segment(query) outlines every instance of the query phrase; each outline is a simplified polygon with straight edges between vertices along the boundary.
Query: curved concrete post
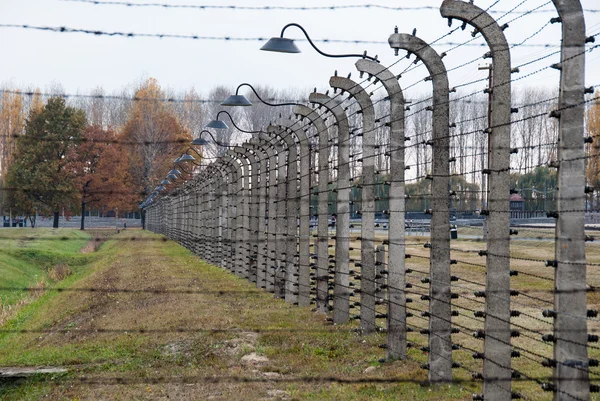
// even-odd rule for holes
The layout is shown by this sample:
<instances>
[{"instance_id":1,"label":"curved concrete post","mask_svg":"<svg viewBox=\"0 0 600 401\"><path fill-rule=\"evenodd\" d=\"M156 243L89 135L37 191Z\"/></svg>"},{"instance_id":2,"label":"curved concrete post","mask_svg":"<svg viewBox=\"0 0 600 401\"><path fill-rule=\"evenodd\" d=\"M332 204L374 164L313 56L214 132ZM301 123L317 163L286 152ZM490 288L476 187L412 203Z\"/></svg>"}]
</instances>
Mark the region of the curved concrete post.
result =
<instances>
[{"instance_id":1,"label":"curved concrete post","mask_svg":"<svg viewBox=\"0 0 600 401\"><path fill-rule=\"evenodd\" d=\"M220 159L220 163L227 167L229 172L228 176L227 191L228 195L227 202L227 231L225 237L225 242L224 257L226 261L225 267L231 272L235 272L236 266L235 260L236 234L236 224L237 220L236 216L237 200L237 184L240 173L240 168L238 163L234 163L229 156L224 156Z\"/></svg>"},{"instance_id":2,"label":"curved concrete post","mask_svg":"<svg viewBox=\"0 0 600 401\"><path fill-rule=\"evenodd\" d=\"M433 141L432 196L430 279L430 306L429 329L429 380L435 383L452 381L451 302L450 241L449 200L449 84L445 66L440 56L424 41L412 35L395 33L389 37L390 46L395 49L403 49L415 54L421 59L427 68L433 83L433 110L432 137ZM448 196L439 196L446 193Z\"/></svg>"},{"instance_id":3,"label":"curved concrete post","mask_svg":"<svg viewBox=\"0 0 600 401\"><path fill-rule=\"evenodd\" d=\"M375 205L374 186L375 164L375 150L374 109L369 94L357 83L347 78L333 76L330 80L330 84L333 88L348 92L351 96L355 98L362 112L362 168L361 183L362 187L361 210L361 262L360 317L362 333L367 334L376 331L376 309L375 294L376 284L374 234L374 219Z\"/></svg>"},{"instance_id":4,"label":"curved concrete post","mask_svg":"<svg viewBox=\"0 0 600 401\"><path fill-rule=\"evenodd\" d=\"M257 263L258 243L256 236L258 229L258 213L259 201L258 197L259 193L258 187L259 177L260 158L254 149L252 144L245 143L241 147L246 150L244 153L250 162L251 175L250 180L249 209L249 219L247 247L248 248L249 256L248 264L249 274L248 279L253 283L257 283L257 271L258 267Z\"/></svg>"},{"instance_id":5,"label":"curved concrete post","mask_svg":"<svg viewBox=\"0 0 600 401\"><path fill-rule=\"evenodd\" d=\"M489 175L487 256L486 261L486 290L491 295L486 298L485 322L484 330L487 334L484 341L484 396L487 401L511 400L511 367L510 288L510 245L509 238L510 222L509 209L510 183L509 179L510 167L511 94L511 73L510 50L502 29L490 15L482 9L472 4L454 0L445 0L440 9L442 17L459 19L473 26L482 33L491 51L493 67L493 85L490 89L491 115L488 142L489 151L488 160Z\"/></svg>"},{"instance_id":6,"label":"curved concrete post","mask_svg":"<svg viewBox=\"0 0 600 401\"><path fill-rule=\"evenodd\" d=\"M348 118L339 101L335 100L324 94L314 92L309 95L309 102L322 106L333 114L337 124L338 145L337 184L336 214L335 257L334 292L333 301L333 323L342 324L349 322L349 299L351 291L349 285L349 255L350 233L349 229L350 219L350 210L349 206L350 196L350 186L349 182L350 174L349 151L350 147Z\"/></svg>"},{"instance_id":7,"label":"curved concrete post","mask_svg":"<svg viewBox=\"0 0 600 401\"><path fill-rule=\"evenodd\" d=\"M204 187L200 190L201 196L201 215L200 219L201 225L201 248L200 257L204 260L208 261L208 255L210 246L209 229L209 210L208 206L209 202L208 198L208 194Z\"/></svg>"},{"instance_id":8,"label":"curved concrete post","mask_svg":"<svg viewBox=\"0 0 600 401\"><path fill-rule=\"evenodd\" d=\"M255 141L258 147L263 153L260 166L261 172L259 215L262 216L259 220L259 241L261 245L259 249L259 253L261 260L259 264L258 281L257 286L273 293L274 277L274 259L272 258L276 250L275 235L275 227L276 221L274 218L273 213L269 214L268 210L275 210L276 206L275 199L277 187L276 186L276 164L277 154L274 147L269 141L264 139L268 135L263 137L253 138L251 142Z\"/></svg>"},{"instance_id":9,"label":"curved concrete post","mask_svg":"<svg viewBox=\"0 0 600 401\"><path fill-rule=\"evenodd\" d=\"M386 90L390 99L390 172L389 205L388 256L387 271L388 269L387 342L386 354L388 359L406 359L407 355L406 336L406 295L404 289L406 285L405 278L405 176L405 126L405 101L403 93L395 75L386 68L380 64L366 59L356 61L356 66L359 71L379 80Z\"/></svg>"},{"instance_id":10,"label":"curved concrete post","mask_svg":"<svg viewBox=\"0 0 600 401\"><path fill-rule=\"evenodd\" d=\"M207 237L206 252L204 259L211 264L215 264L215 240L216 242L215 233L215 204L216 202L215 197L214 176L208 172L207 173L202 190L206 195L206 225L207 229L206 234Z\"/></svg>"},{"instance_id":11,"label":"curved concrete post","mask_svg":"<svg viewBox=\"0 0 600 401\"><path fill-rule=\"evenodd\" d=\"M297 266L298 241L298 201L297 197L298 189L298 149L294 138L291 133L287 132L284 127L271 125L268 130L269 133L279 135L280 139L284 141L287 149L287 162L286 181L287 185L286 208L286 235L285 254L286 258L285 285L285 300L290 303L297 303L298 295L297 284L298 264Z\"/></svg>"},{"instance_id":12,"label":"curved concrete post","mask_svg":"<svg viewBox=\"0 0 600 401\"><path fill-rule=\"evenodd\" d=\"M278 184L279 176L277 168L278 164L279 153L282 149L281 143L274 140L265 133L260 133L259 138L270 146L265 148L270 153L269 162L269 172L268 209L267 237L268 259L268 265L266 279L266 289L270 292L275 292L276 271L278 270L279 264L278 260L279 258L277 249L279 241L277 225L278 221L277 203Z\"/></svg>"},{"instance_id":13,"label":"curved concrete post","mask_svg":"<svg viewBox=\"0 0 600 401\"><path fill-rule=\"evenodd\" d=\"M277 250L276 257L277 262L276 264L274 280L274 294L276 298L285 299L286 281L286 273L289 269L286 249L287 241L287 233L288 217L286 213L287 191L287 170L288 166L287 151L287 147L285 141L274 131L272 126L269 126L267 130L271 142L276 148L278 154L277 161L277 184L276 207L276 223L275 227L276 233L276 246Z\"/></svg>"},{"instance_id":14,"label":"curved concrete post","mask_svg":"<svg viewBox=\"0 0 600 401\"><path fill-rule=\"evenodd\" d=\"M299 194L295 195L299 202L299 218L298 251L297 276L294 281L297 286L297 302L299 306L305 307L310 305L310 145L309 140L303 128L292 129L290 126L282 125L293 133L299 142L300 153L299 158L300 171L299 186Z\"/></svg>"},{"instance_id":15,"label":"curved concrete post","mask_svg":"<svg viewBox=\"0 0 600 401\"><path fill-rule=\"evenodd\" d=\"M256 258L256 286L259 288L265 288L267 258L266 257L267 253L265 233L266 229L265 219L266 215L267 189L267 167L269 155L258 138L252 138L245 146L254 152L257 160L257 180L256 191L253 191L253 207L257 209L255 215L256 225L252 234L251 241L254 246Z\"/></svg>"},{"instance_id":16,"label":"curved concrete post","mask_svg":"<svg viewBox=\"0 0 600 401\"><path fill-rule=\"evenodd\" d=\"M293 112L297 115L308 118L316 127L318 134L318 153L319 157L318 166L318 208L317 245L316 300L316 306L318 311L326 313L329 311L329 299L328 280L329 276L328 261L329 257L328 248L329 235L328 228L328 186L329 174L328 157L329 143L328 141L330 136L328 128L322 118L317 112L306 106L300 105L294 107Z\"/></svg>"},{"instance_id":17,"label":"curved concrete post","mask_svg":"<svg viewBox=\"0 0 600 401\"><path fill-rule=\"evenodd\" d=\"M241 218L240 234L238 245L242 252L241 256L239 260L240 264L240 268L239 272L240 276L248 279L250 274L250 246L249 242L250 234L250 212L249 208L250 198L250 187L251 163L248 149L242 146L237 146L232 149L236 158L242 163L243 171L242 181L238 197L240 198L241 206L238 210Z\"/></svg>"},{"instance_id":18,"label":"curved concrete post","mask_svg":"<svg viewBox=\"0 0 600 401\"><path fill-rule=\"evenodd\" d=\"M233 218L231 239L232 243L231 251L232 257L232 271L240 277L243 277L243 272L245 256L245 248L243 245L243 237L244 225L243 220L244 198L244 163L234 150L230 150L225 153L230 158L230 162L236 167L237 172L235 182L232 182L232 189L230 192L230 197L232 200L232 211Z\"/></svg>"},{"instance_id":19,"label":"curved concrete post","mask_svg":"<svg viewBox=\"0 0 600 401\"><path fill-rule=\"evenodd\" d=\"M214 164L214 169L216 173L215 179L216 201L215 209L216 219L216 236L215 253L216 255L214 264L224 268L224 241L226 229L227 215L227 170L226 165L220 164Z\"/></svg>"},{"instance_id":20,"label":"curved concrete post","mask_svg":"<svg viewBox=\"0 0 600 401\"><path fill-rule=\"evenodd\" d=\"M557 314L554 323L554 335L556 339L554 350L554 358L557 362L553 372L555 393L554 400L589 400L590 396L588 367L587 332L586 266L584 220L585 200L585 160L581 157L584 153L585 109L584 101L585 55L585 21L580 0L553 0L562 22L561 76L558 109L560 114L558 143L557 212L555 252L556 267L555 272L555 309Z\"/></svg>"}]
</instances>

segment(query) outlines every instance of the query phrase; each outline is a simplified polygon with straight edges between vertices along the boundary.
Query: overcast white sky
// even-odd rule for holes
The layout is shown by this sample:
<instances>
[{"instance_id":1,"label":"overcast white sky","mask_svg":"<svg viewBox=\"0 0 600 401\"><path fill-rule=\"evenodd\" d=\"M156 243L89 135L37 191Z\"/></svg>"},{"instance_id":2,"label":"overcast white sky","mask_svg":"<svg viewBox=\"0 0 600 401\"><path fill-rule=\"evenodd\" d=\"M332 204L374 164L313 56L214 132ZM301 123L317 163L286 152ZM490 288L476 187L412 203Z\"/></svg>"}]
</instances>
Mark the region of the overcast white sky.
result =
<instances>
[{"instance_id":1,"label":"overcast white sky","mask_svg":"<svg viewBox=\"0 0 600 401\"><path fill-rule=\"evenodd\" d=\"M336 68L342 76L350 72L357 78L353 59L330 59L322 57L310 48L308 42L298 42L302 54L278 54L258 51L262 43L258 41L222 41L145 38L99 37L76 33L56 33L7 28L0 28L0 82L15 87L37 86L43 89L56 82L62 84L67 93L86 93L99 86L110 92L149 77L156 77L162 86L184 91L193 87L202 95L218 84L234 86L242 82L266 84L279 88L327 89L329 77ZM307 11L266 11L171 9L96 5L55 0L0 0L0 23L38 25L142 33L163 33L208 36L265 37L278 36L283 26L291 21L302 24L314 39L349 39L382 41L382 44L359 44L317 43L324 51L332 53L362 53L365 49L372 55L377 54L384 65L389 66L399 60L386 43L395 26L402 32L410 32L417 27L417 35L430 43L450 30L438 10L402 11L389 11L370 9ZM222 5L257 5L316 6L372 3L393 6L440 6L441 0L363 0L292 0L288 1L264 0L225 1L205 0L145 0L171 4ZM556 16L552 2L547 0L526 0L516 11L528 11L546 3L542 9L553 12L538 12L513 21L505 32L510 43L518 43L538 30L551 18ZM484 54L488 47L462 47L450 52L444 60L448 70ZM559 50L558 47L521 47L513 50L511 63L515 66ZM450 85L454 86L487 76L476 68L486 60L481 59L450 74ZM524 84L554 86L558 84L558 71L550 69L514 83L516 87ZM600 84L600 48L587 54L587 85ZM546 27L539 35L526 42L560 45L560 23ZM471 29L467 28L441 40L435 48L440 52L450 49L448 42L463 42L471 38ZM428 75L422 67L404 75L400 83L407 88ZM600 13L586 13L587 32L590 36L600 31ZM522 76L559 61L557 55L520 69ZM501 0L492 10L508 11L523 0ZM585 9L600 9L600 0L581 0ZM390 68L395 74L403 71L410 62L404 59ZM410 88L416 92L430 91L431 83L422 83ZM286 37L298 38L302 36L299 30L292 28L286 32ZM476 0L475 4L483 8L492 4L494 0ZM500 19L500 23L508 22L521 14L513 13ZM485 43L481 37L472 43ZM464 89L477 89L482 83ZM134 4L142 1L128 0ZM503 14L492 14L497 18Z\"/></svg>"}]
</instances>

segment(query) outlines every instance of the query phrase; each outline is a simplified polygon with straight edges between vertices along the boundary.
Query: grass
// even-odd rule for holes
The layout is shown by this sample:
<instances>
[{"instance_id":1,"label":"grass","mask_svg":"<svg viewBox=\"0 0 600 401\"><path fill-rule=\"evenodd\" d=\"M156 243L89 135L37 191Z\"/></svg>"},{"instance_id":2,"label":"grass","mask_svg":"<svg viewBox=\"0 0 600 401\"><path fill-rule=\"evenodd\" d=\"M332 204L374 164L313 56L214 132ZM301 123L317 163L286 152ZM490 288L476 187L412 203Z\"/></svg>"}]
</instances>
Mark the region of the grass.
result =
<instances>
[{"instance_id":1,"label":"grass","mask_svg":"<svg viewBox=\"0 0 600 401\"><path fill-rule=\"evenodd\" d=\"M123 233L108 242L95 254L96 258L86 269L75 273L60 284L64 288L141 289L153 291L136 293L67 291L47 293L25 308L3 328L18 331L43 329L47 332L4 332L0 337L0 365L50 366L67 366L68 375L51 378L36 378L0 388L0 396L3 400L72 399L163 399L168 395L174 399L206 399L227 400L241 397L246 400L295 399L394 400L412 397L423 400L470 399L470 392L459 387L427 388L418 384L374 383L343 384L314 380L323 377L336 377L348 380L361 380L366 378L424 380L427 375L413 363L394 362L381 365L378 361L385 353L378 345L386 341L381 333L364 337L357 334L355 324L332 327L324 316L277 300L227 272L203 262L187 250L172 242L152 241L162 237L138 230L133 236L150 241L117 241ZM268 357L268 362L246 364L240 358L252 352ZM373 373L363 373L370 366L378 367Z\"/></svg>"},{"instance_id":2,"label":"grass","mask_svg":"<svg viewBox=\"0 0 600 401\"><path fill-rule=\"evenodd\" d=\"M135 289L147 292L81 291L48 292L23 309L5 326L0 338L0 366L66 366L69 374L52 378L40 377L0 387L0 398L4 400L73 399L147 400L170 398L174 399L255 400L295 399L302 400L392 400L405 399L428 400L470 400L472 392L482 392L479 383L424 388L417 383L400 383L393 380L424 381L427 373L418 366L427 361L427 354L417 348L427 345L427 337L417 333L409 333L411 361L378 362L385 352L378 345L385 343L385 334L362 336L356 333L357 321L347 325L330 326L323 315L277 300L224 270L205 263L182 247L157 235L141 231L127 231L109 239L85 266L61 282L63 288ZM513 308L528 314L510 320L523 334L511 342L523 350L524 357L513 359L513 367L534 377L549 377L552 369L543 367L527 350L552 358L552 346L539 343L540 334L552 333L552 320L541 317L541 310L552 306L553 270L542 263L525 260L511 260L511 269L520 271L521 275L511 278L511 288L541 291L532 298L524 296L512 297ZM452 290L462 295L452 305L460 313L452 322L469 329L453 335L452 340L466 348L483 351L483 341L473 338L472 331L483 328L483 319L475 318L470 310L484 310L483 300L473 296L485 279L485 257L459 251L485 249L485 243L466 239L452 240L452 258L459 262L451 266L453 275L461 277ZM430 238L410 236L406 252L415 256L407 260L407 267L424 272L407 274L407 282L412 283L409 325L418 328L427 328L428 320L419 314L428 309L428 303L420 299L420 294L428 294L428 285L421 282L429 270L428 250L422 246ZM511 242L511 254L517 258L552 259L554 244L549 241L516 241ZM471 371L481 372L482 364L465 349L453 352L453 358L464 366L453 371L455 379L471 379ZM551 393L542 392L537 384L516 381L512 388L531 400L551 400ZM600 262L600 246L587 243L587 260L594 263ZM253 352L268 357L268 362L246 364L240 358ZM357 382L371 377L381 382L340 383L316 380L326 376ZM588 268L588 284L600 286L600 272ZM353 240L351 258L360 259L359 242ZM600 301L590 294L588 301L590 309L598 309ZM589 320L589 330L600 330L599 320ZM590 348L590 358L600 358L598 348ZM143 241L118 241L133 237ZM375 371L364 373L368 367L375 367Z\"/></svg>"},{"instance_id":3,"label":"grass","mask_svg":"<svg viewBox=\"0 0 600 401\"><path fill-rule=\"evenodd\" d=\"M32 287L39 283L49 279L48 275L52 268L58 265L67 265L72 268L76 268L87 265L90 255L83 255L78 252L90 238L89 234L85 232L69 230L63 230L20 228L13 229L3 229L0 238L0 287L7 288L19 288ZM26 295L21 290L9 291L0 291L0 302L3 307L14 305Z\"/></svg>"}]
</instances>

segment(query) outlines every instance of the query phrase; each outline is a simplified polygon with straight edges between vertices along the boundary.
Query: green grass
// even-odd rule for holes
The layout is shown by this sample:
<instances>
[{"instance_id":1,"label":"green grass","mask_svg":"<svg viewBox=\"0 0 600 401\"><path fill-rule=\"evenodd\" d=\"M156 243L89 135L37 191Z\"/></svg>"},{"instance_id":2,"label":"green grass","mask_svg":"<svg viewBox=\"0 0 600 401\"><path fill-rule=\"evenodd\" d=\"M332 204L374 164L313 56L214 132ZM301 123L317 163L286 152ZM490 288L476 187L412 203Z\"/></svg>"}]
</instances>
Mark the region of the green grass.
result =
<instances>
[{"instance_id":1,"label":"green grass","mask_svg":"<svg viewBox=\"0 0 600 401\"><path fill-rule=\"evenodd\" d=\"M90 238L88 233L77 230L71 230L61 229L57 230L47 229L16 228L2 230L0 236L0 287L9 288L23 288L33 286L43 280L47 280L49 269L59 264L66 264L72 269L76 269L86 265L90 259L90 255L83 255L78 252ZM26 294L19 290L11 291L3 290L0 294L1 306L13 305Z\"/></svg>"},{"instance_id":2,"label":"green grass","mask_svg":"<svg viewBox=\"0 0 600 401\"><path fill-rule=\"evenodd\" d=\"M467 400L471 392L457 386L425 387L412 383L368 383L350 384L304 381L228 382L191 385L177 384L178 377L236 377L263 378L263 372L278 373L289 379L328 377L355 379L364 378L426 380L426 374L413 362L378 363L385 351L377 346L386 341L383 334L360 336L356 332L357 323L333 327L325 321L325 316L286 303L221 269L204 263L185 249L170 241L116 241L108 240L87 266L60 283L62 288L81 287L174 290L195 290L192 294L49 292L25 307L3 328L12 330L67 329L69 333L5 333L0 336L0 365L47 366L67 366L68 375L33 379L0 387L0 400L75 399L160 399L168 394L175 399L206 399L214 393L217 400L240 398L251 400L276 399L265 395L272 390L285 390L291 399L382 400L413 399L426 400ZM77 380L83 376L102 380L116 377L142 381L141 385L82 385ZM252 350L269 358L268 365L245 367L239 359ZM124 329L163 329L159 333L117 332L94 333L94 329ZM174 383L162 384L144 383L143 378L173 377ZM161 237L145 232L135 232L136 238L152 240ZM171 354L164 351L175 344L185 350ZM363 370L376 365L376 371L367 375ZM240 340L239 348L231 347ZM192 331L177 331L181 327ZM247 334L257 337L247 340Z\"/></svg>"}]
</instances>

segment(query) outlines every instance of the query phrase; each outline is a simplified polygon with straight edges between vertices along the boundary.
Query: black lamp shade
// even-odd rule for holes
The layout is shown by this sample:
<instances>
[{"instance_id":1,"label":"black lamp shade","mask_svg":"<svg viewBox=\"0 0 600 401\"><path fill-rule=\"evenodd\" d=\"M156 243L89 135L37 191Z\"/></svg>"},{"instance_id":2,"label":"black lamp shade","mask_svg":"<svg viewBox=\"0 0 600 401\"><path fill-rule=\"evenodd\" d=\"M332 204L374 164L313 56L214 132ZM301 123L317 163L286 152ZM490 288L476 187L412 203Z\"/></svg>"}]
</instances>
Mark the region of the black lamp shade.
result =
<instances>
[{"instance_id":1,"label":"black lamp shade","mask_svg":"<svg viewBox=\"0 0 600 401\"><path fill-rule=\"evenodd\" d=\"M260 50L284 53L301 53L300 49L296 46L293 39L290 39L278 37L273 37L262 46Z\"/></svg>"},{"instance_id":2,"label":"black lamp shade","mask_svg":"<svg viewBox=\"0 0 600 401\"><path fill-rule=\"evenodd\" d=\"M191 145L200 146L207 145L208 143L209 142L200 137L201 138L195 138L191 143Z\"/></svg>"},{"instance_id":3,"label":"black lamp shade","mask_svg":"<svg viewBox=\"0 0 600 401\"><path fill-rule=\"evenodd\" d=\"M163 186L165 185L169 185L172 183L169 180L165 179L163 179L160 184Z\"/></svg>"},{"instance_id":4,"label":"black lamp shade","mask_svg":"<svg viewBox=\"0 0 600 401\"><path fill-rule=\"evenodd\" d=\"M207 128L220 129L228 129L229 127L223 121L217 120L213 120L206 125Z\"/></svg>"},{"instance_id":5,"label":"black lamp shade","mask_svg":"<svg viewBox=\"0 0 600 401\"><path fill-rule=\"evenodd\" d=\"M179 162L192 161L196 160L195 159L192 155L188 154L184 154L179 158Z\"/></svg>"},{"instance_id":6,"label":"black lamp shade","mask_svg":"<svg viewBox=\"0 0 600 401\"><path fill-rule=\"evenodd\" d=\"M252 104L245 96L241 95L231 95L221 103L221 105L226 106L251 106Z\"/></svg>"}]
</instances>

